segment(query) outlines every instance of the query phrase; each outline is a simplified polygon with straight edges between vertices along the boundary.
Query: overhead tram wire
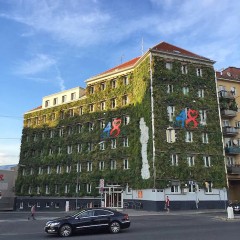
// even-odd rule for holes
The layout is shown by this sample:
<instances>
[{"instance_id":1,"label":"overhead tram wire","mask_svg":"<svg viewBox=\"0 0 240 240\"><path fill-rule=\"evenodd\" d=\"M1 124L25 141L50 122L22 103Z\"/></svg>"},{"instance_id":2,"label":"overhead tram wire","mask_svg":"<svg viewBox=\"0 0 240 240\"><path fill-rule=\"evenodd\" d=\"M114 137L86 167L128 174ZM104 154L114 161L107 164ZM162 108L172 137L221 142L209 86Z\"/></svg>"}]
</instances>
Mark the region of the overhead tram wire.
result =
<instances>
[{"instance_id":1,"label":"overhead tram wire","mask_svg":"<svg viewBox=\"0 0 240 240\"><path fill-rule=\"evenodd\" d=\"M21 119L24 117L14 116L0 115L0 118L8 118L17 119Z\"/></svg>"}]
</instances>

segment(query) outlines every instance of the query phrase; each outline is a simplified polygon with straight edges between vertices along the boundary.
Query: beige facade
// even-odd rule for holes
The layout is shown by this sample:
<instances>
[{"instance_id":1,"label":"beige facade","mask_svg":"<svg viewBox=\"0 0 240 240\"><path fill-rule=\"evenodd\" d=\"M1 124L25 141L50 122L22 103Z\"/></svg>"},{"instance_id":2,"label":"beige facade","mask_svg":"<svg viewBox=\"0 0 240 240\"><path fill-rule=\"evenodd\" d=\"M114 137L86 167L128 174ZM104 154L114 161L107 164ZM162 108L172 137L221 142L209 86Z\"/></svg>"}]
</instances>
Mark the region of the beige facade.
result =
<instances>
[{"instance_id":1,"label":"beige facade","mask_svg":"<svg viewBox=\"0 0 240 240\"><path fill-rule=\"evenodd\" d=\"M229 188L229 195L228 197L230 201L235 201L240 200L240 69L238 68L230 67L220 72L216 72L217 79L219 102L220 102L221 118L223 136L223 140L225 149L225 156L227 175L228 182Z\"/></svg>"}]
</instances>

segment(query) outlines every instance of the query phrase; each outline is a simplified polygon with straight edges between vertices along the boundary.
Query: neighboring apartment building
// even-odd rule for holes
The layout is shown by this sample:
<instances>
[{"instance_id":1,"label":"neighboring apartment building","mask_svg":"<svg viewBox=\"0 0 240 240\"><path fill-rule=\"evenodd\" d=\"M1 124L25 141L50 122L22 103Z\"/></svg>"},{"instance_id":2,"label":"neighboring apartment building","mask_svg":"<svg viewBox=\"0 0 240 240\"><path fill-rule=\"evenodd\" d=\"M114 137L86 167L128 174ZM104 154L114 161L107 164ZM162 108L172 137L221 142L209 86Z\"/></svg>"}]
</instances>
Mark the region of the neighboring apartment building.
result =
<instances>
[{"instance_id":1,"label":"neighboring apartment building","mask_svg":"<svg viewBox=\"0 0 240 240\"><path fill-rule=\"evenodd\" d=\"M227 176L229 187L229 201L240 201L240 135L239 131L240 125L240 115L239 111L240 101L240 68L232 67L228 67L220 72L216 72L217 81L219 98L221 113L222 125L222 129L224 141L225 151L225 158L227 169Z\"/></svg>"},{"instance_id":2,"label":"neighboring apartment building","mask_svg":"<svg viewBox=\"0 0 240 240\"><path fill-rule=\"evenodd\" d=\"M85 205L98 204L101 199L105 207L127 207L131 205L150 210L163 210L166 196L170 197L172 209L216 208L223 207L226 199L226 179L222 140L213 61L167 43L162 42L149 50L142 56L129 61L87 80L85 91L81 90L79 96L69 101L59 102L64 96L71 96L74 91L62 92L44 98L41 107L25 113L20 158L20 168L16 186L18 197L17 208L24 209L35 201L39 208L62 208L68 205L72 208Z\"/></svg>"},{"instance_id":3,"label":"neighboring apartment building","mask_svg":"<svg viewBox=\"0 0 240 240\"><path fill-rule=\"evenodd\" d=\"M4 170L0 169L0 211L3 210L13 210L15 207L15 183L17 176L17 167L13 167L9 170Z\"/></svg>"}]
</instances>

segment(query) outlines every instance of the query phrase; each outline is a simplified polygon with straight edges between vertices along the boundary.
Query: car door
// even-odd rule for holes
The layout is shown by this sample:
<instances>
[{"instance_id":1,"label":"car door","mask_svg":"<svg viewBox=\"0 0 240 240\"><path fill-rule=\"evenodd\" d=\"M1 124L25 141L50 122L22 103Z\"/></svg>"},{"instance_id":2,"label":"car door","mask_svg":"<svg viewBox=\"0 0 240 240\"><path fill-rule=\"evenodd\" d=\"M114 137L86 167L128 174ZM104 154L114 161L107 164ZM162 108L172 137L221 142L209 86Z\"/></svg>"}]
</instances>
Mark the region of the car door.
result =
<instances>
[{"instance_id":1,"label":"car door","mask_svg":"<svg viewBox=\"0 0 240 240\"><path fill-rule=\"evenodd\" d=\"M111 211L100 209L95 209L94 214L95 218L94 219L95 224L99 227L97 228L107 228L109 225L110 219L113 214Z\"/></svg>"},{"instance_id":2,"label":"car door","mask_svg":"<svg viewBox=\"0 0 240 240\"><path fill-rule=\"evenodd\" d=\"M93 224L93 223L92 219L93 221L94 211L92 210L87 210L82 212L77 216L75 217L74 222L74 227L76 231L86 230L91 228Z\"/></svg>"}]
</instances>

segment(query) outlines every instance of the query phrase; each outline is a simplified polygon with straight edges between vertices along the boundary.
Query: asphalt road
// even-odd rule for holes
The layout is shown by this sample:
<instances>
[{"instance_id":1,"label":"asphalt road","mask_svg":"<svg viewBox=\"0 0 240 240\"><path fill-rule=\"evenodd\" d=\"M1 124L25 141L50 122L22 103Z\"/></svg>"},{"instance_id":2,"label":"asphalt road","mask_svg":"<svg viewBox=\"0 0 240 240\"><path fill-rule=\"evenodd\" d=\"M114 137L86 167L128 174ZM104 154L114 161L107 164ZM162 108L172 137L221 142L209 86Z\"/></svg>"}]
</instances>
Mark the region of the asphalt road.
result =
<instances>
[{"instance_id":1,"label":"asphalt road","mask_svg":"<svg viewBox=\"0 0 240 240\"><path fill-rule=\"evenodd\" d=\"M130 228L122 231L121 233L114 235L106 232L96 233L85 233L72 236L70 239L93 240L118 240L122 239L139 240L150 240L152 239L169 240L229 240L227 239L236 240L240 240L239 232L240 222L240 216L232 220L226 220L226 213L183 214L185 213L177 214L169 213L171 214L131 216L130 218L132 223ZM57 236L46 234L43 230L46 220L62 215L64 213L37 213L37 221L31 220L27 220L27 213L0 213L0 240L31 240L44 239L48 240L63 239Z\"/></svg>"}]
</instances>

